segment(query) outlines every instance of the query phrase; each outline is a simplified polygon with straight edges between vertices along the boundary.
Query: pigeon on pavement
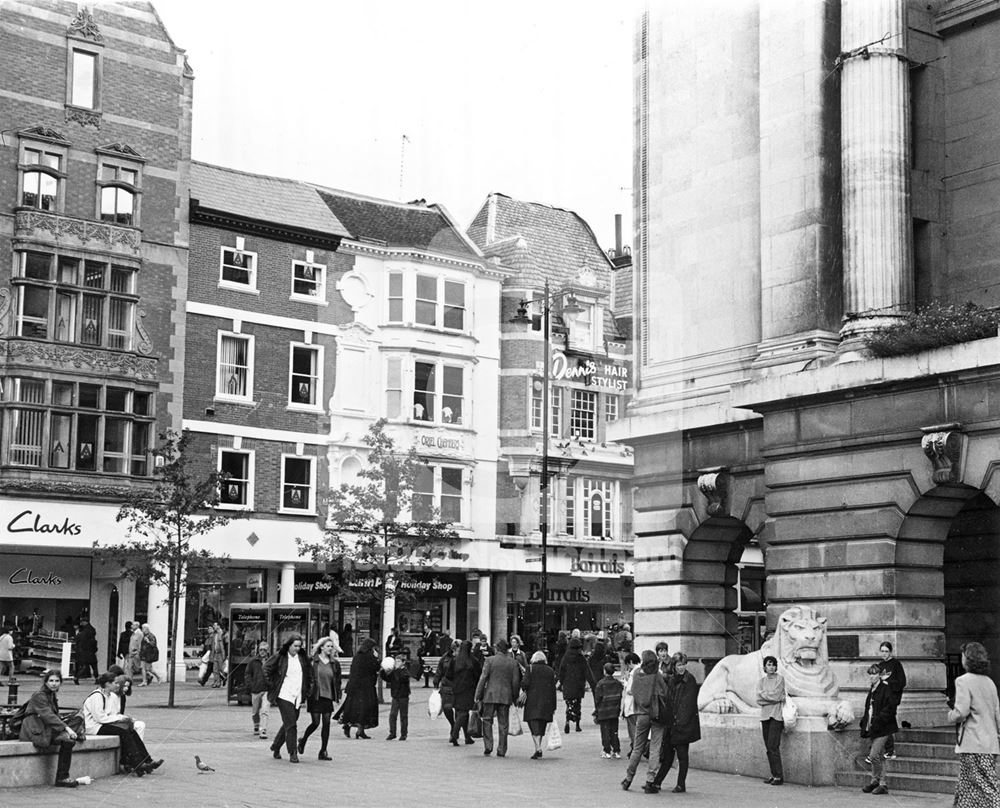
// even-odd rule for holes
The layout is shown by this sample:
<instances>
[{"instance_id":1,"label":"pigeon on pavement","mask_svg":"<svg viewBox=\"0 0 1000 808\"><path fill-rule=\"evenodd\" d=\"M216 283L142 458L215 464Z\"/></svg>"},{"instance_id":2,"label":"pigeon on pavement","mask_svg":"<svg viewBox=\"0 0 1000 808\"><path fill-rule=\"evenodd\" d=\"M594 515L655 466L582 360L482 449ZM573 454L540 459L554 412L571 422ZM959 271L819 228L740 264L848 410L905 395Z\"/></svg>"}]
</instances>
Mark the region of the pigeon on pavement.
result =
<instances>
[{"instance_id":1,"label":"pigeon on pavement","mask_svg":"<svg viewBox=\"0 0 1000 808\"><path fill-rule=\"evenodd\" d=\"M200 756L194 755L196 766L199 771L199 773L214 772L215 769L201 762Z\"/></svg>"}]
</instances>

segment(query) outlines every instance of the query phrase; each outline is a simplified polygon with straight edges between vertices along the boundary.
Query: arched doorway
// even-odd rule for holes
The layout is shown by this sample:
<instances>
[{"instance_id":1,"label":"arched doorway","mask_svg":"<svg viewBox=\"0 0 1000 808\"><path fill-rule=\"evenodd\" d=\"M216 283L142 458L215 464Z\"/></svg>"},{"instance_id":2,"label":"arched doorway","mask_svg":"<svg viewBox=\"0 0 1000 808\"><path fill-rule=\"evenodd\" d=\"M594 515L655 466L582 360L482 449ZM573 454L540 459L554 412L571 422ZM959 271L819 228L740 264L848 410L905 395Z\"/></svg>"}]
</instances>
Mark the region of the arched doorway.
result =
<instances>
[{"instance_id":1,"label":"arched doorway","mask_svg":"<svg viewBox=\"0 0 1000 808\"><path fill-rule=\"evenodd\" d=\"M944 571L945 643L949 692L955 675L960 675L960 649L963 644L970 641L982 642L994 662L992 675L995 681L1000 681L1000 669L996 666L1000 660L1000 508L984 493L976 490L953 518L945 542L943 559Z\"/></svg>"}]
</instances>

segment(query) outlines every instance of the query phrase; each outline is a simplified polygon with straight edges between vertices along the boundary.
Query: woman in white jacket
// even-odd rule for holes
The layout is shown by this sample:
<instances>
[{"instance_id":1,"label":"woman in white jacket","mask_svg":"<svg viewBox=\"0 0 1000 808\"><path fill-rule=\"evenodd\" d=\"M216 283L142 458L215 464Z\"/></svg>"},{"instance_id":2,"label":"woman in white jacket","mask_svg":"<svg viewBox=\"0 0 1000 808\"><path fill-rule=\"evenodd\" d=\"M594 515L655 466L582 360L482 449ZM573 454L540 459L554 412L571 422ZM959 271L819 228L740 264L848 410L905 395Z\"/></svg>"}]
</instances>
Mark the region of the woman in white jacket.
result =
<instances>
[{"instance_id":1,"label":"woman in white jacket","mask_svg":"<svg viewBox=\"0 0 1000 808\"><path fill-rule=\"evenodd\" d=\"M967 673L957 678L954 706L948 714L948 721L959 725L955 750L960 759L960 769L954 801L955 808L996 808L1000 805L1000 794L995 765L1000 749L998 734L1000 727L1000 702L996 687L989 675L989 658L984 646L974 641L962 646L962 664Z\"/></svg>"},{"instance_id":2,"label":"woman in white jacket","mask_svg":"<svg viewBox=\"0 0 1000 808\"><path fill-rule=\"evenodd\" d=\"M114 692L116 676L112 673L105 673L98 676L97 687L85 700L82 710L87 735L111 735L120 738L122 764L126 771L130 771L141 777L162 765L163 760L153 761L135 729L133 720L128 716L120 712L120 702Z\"/></svg>"},{"instance_id":3,"label":"woman in white jacket","mask_svg":"<svg viewBox=\"0 0 1000 808\"><path fill-rule=\"evenodd\" d=\"M631 691L632 679L640 661L639 657L633 652L627 652L623 657L622 669L615 675L623 683L622 706L622 714L625 719L630 744L626 759L631 756L632 747L634 742L636 723L636 716L634 700Z\"/></svg>"}]
</instances>

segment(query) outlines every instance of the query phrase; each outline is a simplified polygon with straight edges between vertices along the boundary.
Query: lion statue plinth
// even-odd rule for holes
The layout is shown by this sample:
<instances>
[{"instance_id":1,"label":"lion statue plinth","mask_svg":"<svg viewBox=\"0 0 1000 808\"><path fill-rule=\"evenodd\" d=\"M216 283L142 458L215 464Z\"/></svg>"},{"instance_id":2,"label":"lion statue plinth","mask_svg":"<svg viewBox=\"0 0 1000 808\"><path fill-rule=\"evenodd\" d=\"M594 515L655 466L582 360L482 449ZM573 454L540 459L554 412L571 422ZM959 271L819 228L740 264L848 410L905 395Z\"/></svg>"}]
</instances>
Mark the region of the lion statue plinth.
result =
<instances>
[{"instance_id":1,"label":"lion statue plinth","mask_svg":"<svg viewBox=\"0 0 1000 808\"><path fill-rule=\"evenodd\" d=\"M756 689L763 674L763 658L773 655L778 661L778 672L784 677L787 695L797 708L799 715L827 717L828 729L843 729L854 720L853 710L847 701L839 699L839 686L829 667L825 618L818 617L811 607L796 605L787 609L779 618L775 635L764 643L760 650L748 654L726 656L714 667L700 688L698 706L701 712L759 714L760 710L756 703Z\"/></svg>"}]
</instances>

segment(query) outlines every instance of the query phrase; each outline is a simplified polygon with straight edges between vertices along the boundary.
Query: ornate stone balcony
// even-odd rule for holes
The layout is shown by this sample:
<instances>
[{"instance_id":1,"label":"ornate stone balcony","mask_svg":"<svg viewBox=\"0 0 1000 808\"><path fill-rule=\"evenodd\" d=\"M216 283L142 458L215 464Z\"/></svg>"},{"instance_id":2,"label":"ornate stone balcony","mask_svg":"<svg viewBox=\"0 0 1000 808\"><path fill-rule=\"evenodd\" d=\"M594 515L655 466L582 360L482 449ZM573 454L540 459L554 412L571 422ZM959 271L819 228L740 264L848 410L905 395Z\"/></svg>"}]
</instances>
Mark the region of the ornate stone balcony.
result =
<instances>
[{"instance_id":1,"label":"ornate stone balcony","mask_svg":"<svg viewBox=\"0 0 1000 808\"><path fill-rule=\"evenodd\" d=\"M140 230L106 223L80 219L34 210L19 210L15 212L14 237L27 239L34 243L80 249L95 249L132 258L139 258L142 240Z\"/></svg>"},{"instance_id":2,"label":"ornate stone balcony","mask_svg":"<svg viewBox=\"0 0 1000 808\"><path fill-rule=\"evenodd\" d=\"M157 358L126 352L17 338L0 341L0 363L7 367L22 366L37 370L57 371L92 374L99 377L122 376L144 382L157 382Z\"/></svg>"}]
</instances>

